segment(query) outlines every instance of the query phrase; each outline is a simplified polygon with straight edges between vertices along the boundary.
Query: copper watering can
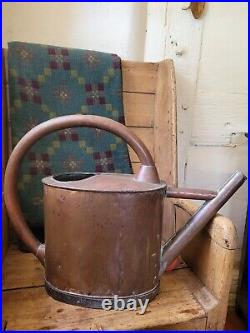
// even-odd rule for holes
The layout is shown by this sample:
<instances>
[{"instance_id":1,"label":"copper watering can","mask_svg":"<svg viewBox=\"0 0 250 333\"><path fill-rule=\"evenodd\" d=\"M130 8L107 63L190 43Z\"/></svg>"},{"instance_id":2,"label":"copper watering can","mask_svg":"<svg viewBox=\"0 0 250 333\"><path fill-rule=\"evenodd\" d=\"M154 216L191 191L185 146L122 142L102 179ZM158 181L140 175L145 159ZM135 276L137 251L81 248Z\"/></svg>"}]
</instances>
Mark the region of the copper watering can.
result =
<instances>
[{"instance_id":1,"label":"copper watering can","mask_svg":"<svg viewBox=\"0 0 250 333\"><path fill-rule=\"evenodd\" d=\"M9 216L16 233L45 267L45 286L48 294L60 301L100 309L103 299L113 300L115 294L125 301L131 298L138 300L152 299L158 294L160 276L185 247L245 181L246 177L239 171L235 172L218 192L187 189L169 188L166 183L160 180L151 155L142 141L125 126L110 119L97 116L83 115L71 115L51 119L33 128L18 143L10 156L6 170L4 185L4 197ZM43 178L44 190L45 244L40 244L27 226L18 201L16 186L19 167L22 158L35 142L51 132L62 129L82 126L96 128L108 131L124 139L137 154L141 163L141 168L137 174L86 173L66 173ZM181 230L162 247L161 242L163 202L164 197L178 197L205 200L205 202Z\"/></svg>"}]
</instances>

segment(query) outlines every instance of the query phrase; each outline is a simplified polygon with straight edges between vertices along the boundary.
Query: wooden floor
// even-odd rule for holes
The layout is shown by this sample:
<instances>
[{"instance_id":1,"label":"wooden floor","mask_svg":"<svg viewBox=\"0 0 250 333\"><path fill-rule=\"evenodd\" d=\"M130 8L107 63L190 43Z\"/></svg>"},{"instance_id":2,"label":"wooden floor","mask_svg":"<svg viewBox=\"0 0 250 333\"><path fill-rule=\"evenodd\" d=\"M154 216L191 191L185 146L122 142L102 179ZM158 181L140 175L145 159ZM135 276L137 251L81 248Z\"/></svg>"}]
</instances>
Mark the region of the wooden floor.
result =
<instances>
[{"instance_id":1,"label":"wooden floor","mask_svg":"<svg viewBox=\"0 0 250 333\"><path fill-rule=\"evenodd\" d=\"M63 330L125 330L150 329L183 330L187 329L196 330L204 330L206 326L206 312L202 305L201 289L204 293L204 287L189 269L183 265L179 268L164 275L161 280L161 289L160 293L155 300L151 302L145 314L140 316L138 312L124 311L107 311L82 308L61 303L54 300L46 294L43 285L43 268L33 255L26 253L22 253L15 249L11 249L8 253L3 265L3 317L2 328L6 330Z\"/></svg>"}]
</instances>

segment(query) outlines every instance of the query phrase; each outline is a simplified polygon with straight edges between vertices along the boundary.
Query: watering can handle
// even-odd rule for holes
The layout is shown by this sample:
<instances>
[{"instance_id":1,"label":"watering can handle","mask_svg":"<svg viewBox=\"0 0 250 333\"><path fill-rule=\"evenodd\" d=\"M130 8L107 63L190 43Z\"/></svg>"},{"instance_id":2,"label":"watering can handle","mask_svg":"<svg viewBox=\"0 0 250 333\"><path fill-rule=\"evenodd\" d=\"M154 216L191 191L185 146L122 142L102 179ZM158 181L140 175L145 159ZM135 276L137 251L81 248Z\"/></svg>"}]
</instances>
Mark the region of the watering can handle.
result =
<instances>
[{"instance_id":1,"label":"watering can handle","mask_svg":"<svg viewBox=\"0 0 250 333\"><path fill-rule=\"evenodd\" d=\"M160 183L159 178L151 155L147 148L141 140L124 125L108 118L90 115L69 115L67 116L57 117L42 123L30 130L18 143L13 150L8 162L5 173L4 186L4 198L9 217L17 234L30 250L35 254L42 264L44 264L45 250L45 246L37 240L29 228L24 217L18 200L17 191L17 180L19 167L23 157L35 142L54 131L74 127L88 127L101 129L112 133L120 137L126 141L137 154L141 163L141 168L135 177L139 181L144 181L154 183Z\"/></svg>"}]
</instances>

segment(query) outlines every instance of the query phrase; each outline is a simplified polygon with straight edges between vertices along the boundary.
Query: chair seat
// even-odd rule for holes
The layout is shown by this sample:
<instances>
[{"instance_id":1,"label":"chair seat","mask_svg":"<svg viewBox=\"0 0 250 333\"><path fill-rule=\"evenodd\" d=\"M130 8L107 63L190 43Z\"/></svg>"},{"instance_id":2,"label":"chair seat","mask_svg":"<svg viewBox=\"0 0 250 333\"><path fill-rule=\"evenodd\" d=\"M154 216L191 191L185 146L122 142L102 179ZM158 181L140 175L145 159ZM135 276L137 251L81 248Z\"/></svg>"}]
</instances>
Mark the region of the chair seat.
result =
<instances>
[{"instance_id":1,"label":"chair seat","mask_svg":"<svg viewBox=\"0 0 250 333\"><path fill-rule=\"evenodd\" d=\"M161 280L160 293L149 305L144 315L140 315L139 311L108 311L91 309L78 307L62 303L55 300L48 296L43 286L43 268L35 257L29 253L23 253L13 248L9 250L3 266L3 329L10 330L134 330L164 328L169 330L174 329L188 329L190 323L192 323L192 329L205 329L206 323L206 308L208 303L212 306L216 304L216 300L212 296L191 271L188 267L181 267L170 272L164 274Z\"/></svg>"}]
</instances>

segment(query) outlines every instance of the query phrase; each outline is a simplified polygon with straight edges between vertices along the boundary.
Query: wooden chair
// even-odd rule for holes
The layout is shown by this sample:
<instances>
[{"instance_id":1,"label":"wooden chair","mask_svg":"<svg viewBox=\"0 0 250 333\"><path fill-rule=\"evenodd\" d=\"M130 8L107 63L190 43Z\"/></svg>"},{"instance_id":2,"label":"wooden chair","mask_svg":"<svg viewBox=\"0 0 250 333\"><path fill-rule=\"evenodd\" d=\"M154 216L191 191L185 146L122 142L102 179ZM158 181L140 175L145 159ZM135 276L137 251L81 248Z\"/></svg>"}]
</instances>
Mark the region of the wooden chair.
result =
<instances>
[{"instance_id":1,"label":"wooden chair","mask_svg":"<svg viewBox=\"0 0 250 333\"><path fill-rule=\"evenodd\" d=\"M135 312L127 311L108 311L82 308L61 303L54 300L46 294L43 285L43 269L34 256L28 253L22 253L12 245L8 245L8 250L3 265L3 328L8 330L51 329L84 330L82 329L105 330L159 329L174 330L220 330L224 327L227 310L228 299L232 276L234 254L236 247L236 232L232 221L218 214L203 232L201 232L182 254L185 264L181 264L175 270L165 273L161 280L161 290L156 299L152 301L144 315L139 315ZM172 60L165 60L159 63L143 63L126 61L122 62L123 76L123 92L126 123L145 143L149 148L153 156L161 178L171 185L177 185L176 117L176 98L174 68ZM163 234L165 240L188 220L197 208L188 200L171 200L165 201ZM130 151L131 158L134 170L138 170L139 162L134 153Z\"/></svg>"}]
</instances>

